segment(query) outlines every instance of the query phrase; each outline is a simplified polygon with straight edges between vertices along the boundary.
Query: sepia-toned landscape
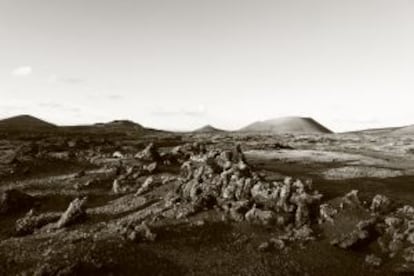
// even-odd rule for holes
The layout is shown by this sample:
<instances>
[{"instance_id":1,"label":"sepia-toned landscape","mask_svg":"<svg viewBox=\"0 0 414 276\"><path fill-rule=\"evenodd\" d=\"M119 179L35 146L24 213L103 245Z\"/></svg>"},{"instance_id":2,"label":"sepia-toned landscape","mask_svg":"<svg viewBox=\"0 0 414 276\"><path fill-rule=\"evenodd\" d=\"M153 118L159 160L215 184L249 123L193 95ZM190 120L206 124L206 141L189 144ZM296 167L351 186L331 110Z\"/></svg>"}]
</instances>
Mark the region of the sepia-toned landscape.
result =
<instances>
[{"instance_id":1,"label":"sepia-toned landscape","mask_svg":"<svg viewBox=\"0 0 414 276\"><path fill-rule=\"evenodd\" d=\"M135 122L124 120L81 126L58 126L28 115L22 115L0 121L0 275L389 275L414 272L414 134L412 126L343 133L334 133L311 118L289 117L254 123L237 131L224 131L208 125L191 132L170 132L147 128Z\"/></svg>"},{"instance_id":2,"label":"sepia-toned landscape","mask_svg":"<svg viewBox=\"0 0 414 276\"><path fill-rule=\"evenodd\" d=\"M0 0L0 276L138 275L231 276L317 276L414 275L414 1L406 0L116 0Z\"/></svg>"}]
</instances>

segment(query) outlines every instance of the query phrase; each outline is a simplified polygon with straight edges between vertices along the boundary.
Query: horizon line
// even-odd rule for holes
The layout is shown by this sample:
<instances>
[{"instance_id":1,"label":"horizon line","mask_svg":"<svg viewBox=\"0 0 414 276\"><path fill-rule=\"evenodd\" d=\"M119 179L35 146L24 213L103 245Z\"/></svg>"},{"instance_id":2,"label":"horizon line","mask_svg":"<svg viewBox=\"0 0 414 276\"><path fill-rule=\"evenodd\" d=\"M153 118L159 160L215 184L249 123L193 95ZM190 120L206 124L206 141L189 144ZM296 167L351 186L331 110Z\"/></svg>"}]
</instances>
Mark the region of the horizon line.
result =
<instances>
[{"instance_id":1,"label":"horizon line","mask_svg":"<svg viewBox=\"0 0 414 276\"><path fill-rule=\"evenodd\" d=\"M98 124L102 124L119 121L128 121L139 125L147 129L151 129L163 131L178 132L193 132L198 129L210 126L222 131L231 132L236 132L251 124L264 121L285 118L302 118L311 119L315 121L325 127L322 123L310 116L281 116L268 119L264 120L257 120L235 129L231 129L219 127L210 123L206 123L199 127L194 129L188 129L166 128L161 128L145 125L142 124L132 119L125 119L127 118L120 119L116 119L105 121L98 121L91 123L65 124L57 124L53 122L48 119L45 119L40 116L24 113L11 116L0 118L0 121L17 117L27 116L35 118L46 122L54 125L58 127L67 127L86 126L90 126ZM395 128L402 128L407 127L413 124L409 124L407 125L401 125L387 126L367 128L359 129L355 129L337 132L329 128L327 128L333 132L330 134L336 134L357 132Z\"/></svg>"}]
</instances>

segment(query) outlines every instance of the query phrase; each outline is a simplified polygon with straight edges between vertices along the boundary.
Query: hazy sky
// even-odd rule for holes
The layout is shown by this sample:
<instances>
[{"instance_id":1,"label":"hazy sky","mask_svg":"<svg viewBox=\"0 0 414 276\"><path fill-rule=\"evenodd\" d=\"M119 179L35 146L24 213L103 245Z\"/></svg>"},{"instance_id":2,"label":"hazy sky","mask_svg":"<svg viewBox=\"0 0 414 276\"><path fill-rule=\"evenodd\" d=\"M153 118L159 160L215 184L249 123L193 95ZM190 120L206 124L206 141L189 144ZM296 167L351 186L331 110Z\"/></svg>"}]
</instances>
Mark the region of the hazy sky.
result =
<instances>
[{"instance_id":1,"label":"hazy sky","mask_svg":"<svg viewBox=\"0 0 414 276\"><path fill-rule=\"evenodd\" d=\"M59 124L87 123L117 119L130 119L147 126L170 129L191 129L210 123L220 128L236 129L253 121L291 115L310 116L332 129L338 131L375 127L414 124L414 1L410 0L340 0L263 1L257 0L146 0L0 0L0 117L28 113Z\"/></svg>"}]
</instances>

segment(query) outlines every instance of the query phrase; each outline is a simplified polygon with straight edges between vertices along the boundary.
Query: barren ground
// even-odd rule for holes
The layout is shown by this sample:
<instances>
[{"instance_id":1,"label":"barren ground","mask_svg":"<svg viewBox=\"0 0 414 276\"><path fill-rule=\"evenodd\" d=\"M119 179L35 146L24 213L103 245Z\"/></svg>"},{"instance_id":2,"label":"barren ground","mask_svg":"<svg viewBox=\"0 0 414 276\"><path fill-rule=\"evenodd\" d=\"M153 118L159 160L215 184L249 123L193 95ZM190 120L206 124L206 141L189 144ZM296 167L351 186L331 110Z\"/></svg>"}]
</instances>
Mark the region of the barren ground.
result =
<instances>
[{"instance_id":1,"label":"barren ground","mask_svg":"<svg viewBox=\"0 0 414 276\"><path fill-rule=\"evenodd\" d=\"M320 204L333 201L356 189L362 200L369 201L377 194L386 195L397 206L414 205L414 139L407 137L387 137L351 134L280 136L225 134L173 135L164 134L156 136L125 136L101 138L80 136L26 137L18 136L0 140L1 161L0 168L0 193L14 188L32 197L28 205L20 204L12 210L0 214L0 275L7 275L119 275L395 275L402 258L387 258L373 242L363 247L344 249L331 245L322 225L313 222L314 240L288 243L284 248L262 249L262 244L283 234L283 230L271 225L257 225L244 221L234 221L216 207L175 219L161 214L169 212L165 206L167 195L176 188L175 181L166 182L138 195L134 195L147 177L140 177L125 186L125 190L117 193L113 191L114 172L110 169L122 160L122 166L134 161L134 155L152 141L158 146L160 152L169 152L174 146L197 142L207 143L207 147L223 150L232 148L239 142L250 166L268 181L280 181L286 176L313 180L313 188L324 194ZM59 217L74 199L87 196L86 219L59 229L46 229L41 227L31 234L21 235L16 233L16 221L32 209L37 213ZM133 241L120 234L117 227L125 222L138 224L145 220L156 237L154 241ZM152 173L155 178L177 178L180 173L179 165L168 165ZM371 253L382 257L382 264L378 267L370 265L364 259ZM123 157L112 157L115 151L122 153Z\"/></svg>"}]
</instances>

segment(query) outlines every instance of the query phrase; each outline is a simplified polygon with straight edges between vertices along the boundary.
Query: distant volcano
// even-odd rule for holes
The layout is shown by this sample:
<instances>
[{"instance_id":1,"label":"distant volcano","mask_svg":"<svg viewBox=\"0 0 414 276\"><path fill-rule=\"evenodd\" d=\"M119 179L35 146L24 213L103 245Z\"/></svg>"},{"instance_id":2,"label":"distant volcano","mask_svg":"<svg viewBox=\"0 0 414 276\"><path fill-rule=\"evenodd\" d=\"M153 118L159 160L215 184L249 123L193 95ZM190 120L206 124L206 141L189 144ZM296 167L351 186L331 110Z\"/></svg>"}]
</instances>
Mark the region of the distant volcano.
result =
<instances>
[{"instance_id":1,"label":"distant volcano","mask_svg":"<svg viewBox=\"0 0 414 276\"><path fill-rule=\"evenodd\" d=\"M205 125L207 126L204 126L200 128L193 131L193 132L198 133L212 133L225 132L224 130L218 129L210 125Z\"/></svg>"},{"instance_id":2,"label":"distant volcano","mask_svg":"<svg viewBox=\"0 0 414 276\"><path fill-rule=\"evenodd\" d=\"M116 120L106 123L99 123L94 125L98 127L103 127L115 129L128 129L141 130L145 130L145 128L141 125L132 121L128 120Z\"/></svg>"},{"instance_id":3,"label":"distant volcano","mask_svg":"<svg viewBox=\"0 0 414 276\"><path fill-rule=\"evenodd\" d=\"M253 123L239 130L245 132L256 132L279 133L318 133L323 134L332 133L332 131L322 125L313 119L312 118L298 117L283 117Z\"/></svg>"},{"instance_id":4,"label":"distant volcano","mask_svg":"<svg viewBox=\"0 0 414 276\"><path fill-rule=\"evenodd\" d=\"M57 127L55 125L35 117L28 115L20 115L18 116L12 117L1 120L0 121L0 129L7 130L31 131L36 130L51 130Z\"/></svg>"}]
</instances>

